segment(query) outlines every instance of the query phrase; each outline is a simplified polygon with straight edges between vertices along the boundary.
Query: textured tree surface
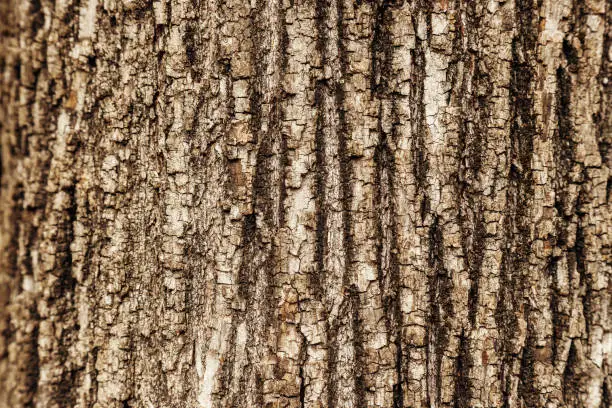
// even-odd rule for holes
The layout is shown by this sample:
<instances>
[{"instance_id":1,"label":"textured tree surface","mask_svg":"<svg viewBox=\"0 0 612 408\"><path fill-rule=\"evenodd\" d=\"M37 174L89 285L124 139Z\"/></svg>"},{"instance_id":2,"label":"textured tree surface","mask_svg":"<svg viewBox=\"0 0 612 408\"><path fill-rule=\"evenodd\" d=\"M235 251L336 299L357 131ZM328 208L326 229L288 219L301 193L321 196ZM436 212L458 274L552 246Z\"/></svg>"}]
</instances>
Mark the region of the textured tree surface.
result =
<instances>
[{"instance_id":1,"label":"textured tree surface","mask_svg":"<svg viewBox=\"0 0 612 408\"><path fill-rule=\"evenodd\" d=\"M611 238L612 44L612 3L608 0L415 0L411 1L283 0L0 0L0 129L1 145L0 252L0 408L111 407L265 407L326 408L610 407L612 396Z\"/></svg>"}]
</instances>

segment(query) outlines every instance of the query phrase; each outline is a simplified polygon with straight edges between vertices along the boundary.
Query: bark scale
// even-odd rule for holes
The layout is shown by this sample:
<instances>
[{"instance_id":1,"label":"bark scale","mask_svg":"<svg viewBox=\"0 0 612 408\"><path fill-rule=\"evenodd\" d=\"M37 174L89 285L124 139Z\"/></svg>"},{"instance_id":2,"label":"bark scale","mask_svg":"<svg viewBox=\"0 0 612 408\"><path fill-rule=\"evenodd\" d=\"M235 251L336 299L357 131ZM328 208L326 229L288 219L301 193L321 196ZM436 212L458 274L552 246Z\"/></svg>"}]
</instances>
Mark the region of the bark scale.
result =
<instances>
[{"instance_id":1,"label":"bark scale","mask_svg":"<svg viewBox=\"0 0 612 408\"><path fill-rule=\"evenodd\" d=\"M302 407L306 408L419 407L610 407L612 351L610 228L612 6L607 0L442 0L438 1L260 0L0 0L0 143L1 151L0 246L0 407Z\"/></svg>"}]
</instances>

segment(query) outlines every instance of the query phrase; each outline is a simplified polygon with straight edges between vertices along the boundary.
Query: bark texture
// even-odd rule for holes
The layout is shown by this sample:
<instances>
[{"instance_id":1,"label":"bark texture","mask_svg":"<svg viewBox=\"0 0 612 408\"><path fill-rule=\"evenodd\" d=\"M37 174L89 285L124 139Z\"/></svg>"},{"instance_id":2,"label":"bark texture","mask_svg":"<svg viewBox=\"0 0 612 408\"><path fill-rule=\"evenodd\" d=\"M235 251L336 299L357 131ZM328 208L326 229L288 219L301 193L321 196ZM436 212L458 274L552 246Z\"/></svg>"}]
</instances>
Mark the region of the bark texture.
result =
<instances>
[{"instance_id":1,"label":"bark texture","mask_svg":"<svg viewBox=\"0 0 612 408\"><path fill-rule=\"evenodd\" d=\"M261 407L329 408L610 407L612 397L611 236L611 126L612 2L603 0L0 0L0 131L1 145L0 254L0 408Z\"/></svg>"}]
</instances>

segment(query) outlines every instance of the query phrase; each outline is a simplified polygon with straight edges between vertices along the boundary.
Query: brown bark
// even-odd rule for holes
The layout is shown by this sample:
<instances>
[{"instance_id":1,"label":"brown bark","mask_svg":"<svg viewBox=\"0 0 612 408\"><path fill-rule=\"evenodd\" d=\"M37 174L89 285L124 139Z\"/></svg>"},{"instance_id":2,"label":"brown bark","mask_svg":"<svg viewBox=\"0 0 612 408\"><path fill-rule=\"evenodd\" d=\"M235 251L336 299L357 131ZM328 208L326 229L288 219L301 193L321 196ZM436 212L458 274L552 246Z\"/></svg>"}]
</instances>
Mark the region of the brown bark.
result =
<instances>
[{"instance_id":1,"label":"brown bark","mask_svg":"<svg viewBox=\"0 0 612 408\"><path fill-rule=\"evenodd\" d=\"M1 164L0 231L0 407L301 407L305 408L422 407L609 407L612 394L612 349L610 227L612 4L605 0L380 0L0 0L0 130Z\"/></svg>"}]
</instances>

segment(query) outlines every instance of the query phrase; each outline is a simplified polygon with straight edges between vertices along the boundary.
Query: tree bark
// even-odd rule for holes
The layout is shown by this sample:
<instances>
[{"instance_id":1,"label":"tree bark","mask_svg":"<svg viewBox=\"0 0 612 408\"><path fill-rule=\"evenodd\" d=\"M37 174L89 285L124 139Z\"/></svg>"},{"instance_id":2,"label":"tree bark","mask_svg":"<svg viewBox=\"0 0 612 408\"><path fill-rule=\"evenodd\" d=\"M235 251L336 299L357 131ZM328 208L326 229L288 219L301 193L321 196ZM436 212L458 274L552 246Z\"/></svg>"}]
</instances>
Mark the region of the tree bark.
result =
<instances>
[{"instance_id":1,"label":"tree bark","mask_svg":"<svg viewBox=\"0 0 612 408\"><path fill-rule=\"evenodd\" d=\"M0 136L1 144L0 253L0 407L264 407L327 408L609 407L612 399L611 237L611 123L612 3L608 0L357 0L0 0Z\"/></svg>"}]
</instances>

